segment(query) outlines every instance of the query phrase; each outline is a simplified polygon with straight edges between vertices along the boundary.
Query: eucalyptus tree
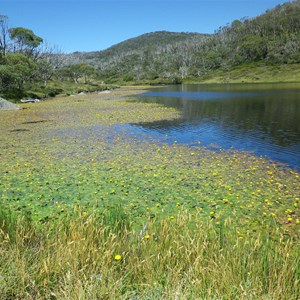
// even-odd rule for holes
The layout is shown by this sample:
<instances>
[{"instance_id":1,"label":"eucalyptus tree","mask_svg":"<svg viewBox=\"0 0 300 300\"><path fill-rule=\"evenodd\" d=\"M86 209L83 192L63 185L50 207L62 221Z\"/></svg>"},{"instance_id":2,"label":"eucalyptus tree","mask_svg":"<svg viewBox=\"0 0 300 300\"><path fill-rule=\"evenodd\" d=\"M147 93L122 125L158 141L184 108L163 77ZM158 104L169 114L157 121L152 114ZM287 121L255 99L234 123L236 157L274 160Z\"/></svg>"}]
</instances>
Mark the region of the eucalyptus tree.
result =
<instances>
[{"instance_id":1,"label":"eucalyptus tree","mask_svg":"<svg viewBox=\"0 0 300 300\"><path fill-rule=\"evenodd\" d=\"M0 15L0 54L3 56L5 56L7 51L8 45L9 34L8 31L8 17L3 15Z\"/></svg>"},{"instance_id":2,"label":"eucalyptus tree","mask_svg":"<svg viewBox=\"0 0 300 300\"><path fill-rule=\"evenodd\" d=\"M63 68L59 70L59 75L63 78L67 78L71 79L75 82L74 83L78 84L80 78L84 78L84 83L87 83L89 79L97 73L94 67L91 66L85 63L79 63L81 64L76 64L68 66L66 66Z\"/></svg>"},{"instance_id":3,"label":"eucalyptus tree","mask_svg":"<svg viewBox=\"0 0 300 300\"><path fill-rule=\"evenodd\" d=\"M42 38L34 34L32 30L25 28L21 27L17 27L15 28L10 28L9 31L10 37L13 42L13 52L23 53L27 56L32 57L35 51L39 45L43 42Z\"/></svg>"},{"instance_id":4,"label":"eucalyptus tree","mask_svg":"<svg viewBox=\"0 0 300 300\"><path fill-rule=\"evenodd\" d=\"M36 74L37 67L36 63L29 58L23 54L19 53L8 53L2 60L2 64L0 67L0 79L1 77L0 86L3 89L16 89L20 91L24 89L25 87L29 87L32 81L36 79Z\"/></svg>"}]
</instances>

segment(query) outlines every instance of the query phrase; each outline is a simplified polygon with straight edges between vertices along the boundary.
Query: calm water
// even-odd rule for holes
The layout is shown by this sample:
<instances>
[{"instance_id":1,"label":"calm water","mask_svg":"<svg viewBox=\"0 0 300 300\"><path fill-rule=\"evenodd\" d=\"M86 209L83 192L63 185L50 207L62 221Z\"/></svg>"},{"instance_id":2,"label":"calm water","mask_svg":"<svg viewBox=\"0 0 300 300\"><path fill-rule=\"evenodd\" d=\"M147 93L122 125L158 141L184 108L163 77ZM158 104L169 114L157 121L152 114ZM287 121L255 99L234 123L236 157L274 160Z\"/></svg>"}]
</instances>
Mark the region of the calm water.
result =
<instances>
[{"instance_id":1,"label":"calm water","mask_svg":"<svg viewBox=\"0 0 300 300\"><path fill-rule=\"evenodd\" d=\"M254 153L259 156L266 156L271 159L285 163L294 168L300 169L300 84L228 84L224 85L186 85L166 87L155 89L138 97L138 101L157 103L180 110L182 114L180 119L173 121L164 121L149 123L130 124L126 131L143 136L150 136L165 142L171 143L175 142L193 145L201 145L226 149L246 150Z\"/></svg>"}]
</instances>

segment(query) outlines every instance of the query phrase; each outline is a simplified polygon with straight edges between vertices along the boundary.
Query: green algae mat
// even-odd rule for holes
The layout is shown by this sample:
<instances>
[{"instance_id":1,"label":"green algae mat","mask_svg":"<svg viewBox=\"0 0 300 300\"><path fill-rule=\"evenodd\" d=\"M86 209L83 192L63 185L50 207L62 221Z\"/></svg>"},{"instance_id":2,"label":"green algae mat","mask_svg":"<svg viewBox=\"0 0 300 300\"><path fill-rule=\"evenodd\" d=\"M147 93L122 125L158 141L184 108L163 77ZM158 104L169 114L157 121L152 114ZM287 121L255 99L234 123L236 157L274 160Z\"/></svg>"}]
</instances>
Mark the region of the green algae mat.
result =
<instances>
[{"instance_id":1,"label":"green algae mat","mask_svg":"<svg viewBox=\"0 0 300 300\"><path fill-rule=\"evenodd\" d=\"M169 220L175 222L178 211L187 211L197 219L206 220L221 225L229 220L232 225L236 227L241 239L244 234L262 232L276 233L278 238L285 237L299 238L300 218L299 210L300 184L300 176L299 172L277 165L263 158L256 157L246 152L222 151L215 152L201 147L192 147L176 144L166 144L150 139L141 139L137 136L128 136L114 125L179 118L179 111L153 104L136 103L130 100L132 95L141 91L120 89L109 94L94 94L52 99L33 104L22 104L23 110L13 111L0 111L0 194L1 204L22 215L28 216L38 224L53 222L78 205L87 212L97 209L102 213L116 206L121 207L130 217L131 222L139 228L151 217Z\"/></svg>"}]
</instances>

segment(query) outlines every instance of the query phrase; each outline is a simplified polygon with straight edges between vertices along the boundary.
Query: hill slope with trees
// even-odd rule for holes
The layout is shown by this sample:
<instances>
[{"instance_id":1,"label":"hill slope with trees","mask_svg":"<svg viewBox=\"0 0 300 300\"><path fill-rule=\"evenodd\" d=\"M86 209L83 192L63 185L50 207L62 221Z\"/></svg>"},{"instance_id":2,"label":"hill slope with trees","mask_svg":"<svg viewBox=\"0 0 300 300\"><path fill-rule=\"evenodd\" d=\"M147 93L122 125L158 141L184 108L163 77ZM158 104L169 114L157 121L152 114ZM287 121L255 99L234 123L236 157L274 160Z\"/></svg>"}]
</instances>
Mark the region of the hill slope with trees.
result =
<instances>
[{"instance_id":1,"label":"hill slope with trees","mask_svg":"<svg viewBox=\"0 0 300 300\"><path fill-rule=\"evenodd\" d=\"M193 33L177 33L161 31L142 35L136 38L122 42L104 51L85 53L73 53L73 59L90 64L97 68L100 75L107 82L123 81L141 81L145 80L178 82L189 79L199 79L200 81L213 71L219 70L224 72L229 71L239 66L253 64L271 66L277 65L296 64L300 63L300 1L297 0L280 5L252 19L242 18L217 29L214 34L208 35Z\"/></svg>"},{"instance_id":2,"label":"hill slope with trees","mask_svg":"<svg viewBox=\"0 0 300 300\"><path fill-rule=\"evenodd\" d=\"M97 68L99 74L104 81L114 82L125 81L153 80L160 77L166 78L170 78L178 71L182 77L186 76L186 67L181 65L183 61L187 66L193 63L190 59L191 54L195 52L196 48L207 42L209 35L196 33L192 33L159 31L144 34L140 36L124 41L109 48L103 51L96 52L82 53L78 52L68 55L69 60L77 63L82 62L92 65Z\"/></svg>"}]
</instances>

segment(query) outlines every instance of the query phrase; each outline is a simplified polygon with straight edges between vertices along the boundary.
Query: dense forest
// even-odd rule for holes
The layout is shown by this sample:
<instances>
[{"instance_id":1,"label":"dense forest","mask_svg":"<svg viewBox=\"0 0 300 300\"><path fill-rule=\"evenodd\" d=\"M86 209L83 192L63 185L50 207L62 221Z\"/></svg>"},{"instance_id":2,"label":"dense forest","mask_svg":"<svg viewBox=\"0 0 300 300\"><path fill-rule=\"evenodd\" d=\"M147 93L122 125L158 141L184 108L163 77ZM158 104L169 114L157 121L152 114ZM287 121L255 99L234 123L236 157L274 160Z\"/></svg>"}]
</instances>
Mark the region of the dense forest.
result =
<instances>
[{"instance_id":1,"label":"dense forest","mask_svg":"<svg viewBox=\"0 0 300 300\"><path fill-rule=\"evenodd\" d=\"M142 83L179 83L191 80L201 82L216 71L228 72L238 67L246 68L250 65L278 66L287 65L296 65L300 63L300 0L294 0L280 5L252 19L242 18L217 29L214 34L186 33L178 33L163 31L148 33L117 44L103 51L93 52L77 52L70 54L64 54L57 50L47 46L40 37L36 36L31 30L24 28L9 28L7 16L0 16L0 94L4 95L17 90L20 95L26 91L27 95L33 94L39 96L53 95L66 89L66 86L74 85L78 87L81 84L86 86L76 90L96 90L101 87L96 82L111 84Z\"/></svg>"}]
</instances>

